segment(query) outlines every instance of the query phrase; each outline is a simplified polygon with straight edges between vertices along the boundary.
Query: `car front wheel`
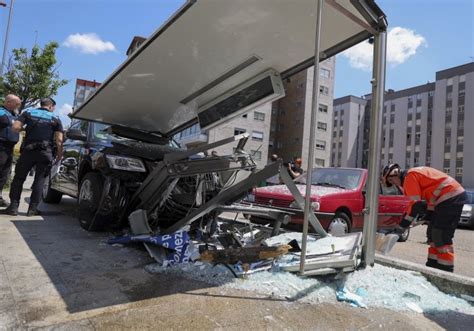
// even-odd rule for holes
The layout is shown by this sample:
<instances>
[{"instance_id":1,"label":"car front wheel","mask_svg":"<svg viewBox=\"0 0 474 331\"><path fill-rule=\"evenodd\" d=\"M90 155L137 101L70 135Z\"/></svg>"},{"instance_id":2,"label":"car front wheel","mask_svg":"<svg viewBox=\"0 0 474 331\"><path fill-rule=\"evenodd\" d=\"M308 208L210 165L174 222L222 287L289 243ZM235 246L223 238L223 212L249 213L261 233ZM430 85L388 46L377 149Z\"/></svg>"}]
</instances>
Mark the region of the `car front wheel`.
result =
<instances>
[{"instance_id":1,"label":"car front wheel","mask_svg":"<svg viewBox=\"0 0 474 331\"><path fill-rule=\"evenodd\" d=\"M42 198L45 203L54 204L56 204L60 202L62 198L62 193L51 188L51 177L49 174L45 181L42 192Z\"/></svg>"},{"instance_id":2,"label":"car front wheel","mask_svg":"<svg viewBox=\"0 0 474 331\"><path fill-rule=\"evenodd\" d=\"M81 227L88 231L99 231L104 230L105 226L109 223L111 215L107 213L98 213L100 203L102 195L104 179L99 173L90 172L85 175L81 182L79 190L78 201L78 217Z\"/></svg>"},{"instance_id":3,"label":"car front wheel","mask_svg":"<svg viewBox=\"0 0 474 331\"><path fill-rule=\"evenodd\" d=\"M331 221L328 227L328 233L332 235L337 236L343 235L350 232L351 230L351 222L350 218L346 213L342 212L338 212Z\"/></svg>"}]
</instances>

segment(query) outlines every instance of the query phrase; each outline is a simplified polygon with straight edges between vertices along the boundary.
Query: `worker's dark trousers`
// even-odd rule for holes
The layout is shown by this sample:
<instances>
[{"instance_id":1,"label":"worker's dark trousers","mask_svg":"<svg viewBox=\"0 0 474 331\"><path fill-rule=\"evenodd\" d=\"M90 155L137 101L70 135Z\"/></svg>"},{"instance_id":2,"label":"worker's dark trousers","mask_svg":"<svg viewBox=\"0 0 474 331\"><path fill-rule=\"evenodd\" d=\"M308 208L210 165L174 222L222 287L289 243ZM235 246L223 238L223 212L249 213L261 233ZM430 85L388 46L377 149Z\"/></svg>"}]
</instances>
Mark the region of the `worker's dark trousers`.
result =
<instances>
[{"instance_id":1,"label":"worker's dark trousers","mask_svg":"<svg viewBox=\"0 0 474 331\"><path fill-rule=\"evenodd\" d=\"M454 258L453 237L461 216L463 205L467 200L466 192L459 195L443 202L436 206L427 230L428 242L430 246L428 249L428 258L426 264L427 266L451 272L454 270Z\"/></svg>"},{"instance_id":2,"label":"worker's dark trousers","mask_svg":"<svg viewBox=\"0 0 474 331\"><path fill-rule=\"evenodd\" d=\"M1 198L1 193L8 179L9 174L10 174L13 156L13 147L8 147L0 146L0 196Z\"/></svg>"},{"instance_id":3,"label":"worker's dark trousers","mask_svg":"<svg viewBox=\"0 0 474 331\"><path fill-rule=\"evenodd\" d=\"M47 173L50 169L53 157L50 149L45 150L43 149L36 149L38 150L23 151L15 167L15 174L10 191L10 198L11 202L16 201L20 201L23 184L26 179L29 172L33 166L36 166L36 171L33 185L32 186L32 192L30 198L30 203L39 203L40 201L42 190Z\"/></svg>"}]
</instances>

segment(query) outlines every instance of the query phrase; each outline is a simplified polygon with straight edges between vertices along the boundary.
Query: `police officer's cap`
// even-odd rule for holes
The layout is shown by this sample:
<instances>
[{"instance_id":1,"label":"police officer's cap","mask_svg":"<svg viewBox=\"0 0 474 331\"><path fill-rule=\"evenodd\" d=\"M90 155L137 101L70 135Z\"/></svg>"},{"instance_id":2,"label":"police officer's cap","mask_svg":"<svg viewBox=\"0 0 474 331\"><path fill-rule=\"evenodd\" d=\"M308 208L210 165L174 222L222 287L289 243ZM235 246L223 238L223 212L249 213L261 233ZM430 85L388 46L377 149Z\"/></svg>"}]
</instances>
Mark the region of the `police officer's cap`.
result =
<instances>
[{"instance_id":1,"label":"police officer's cap","mask_svg":"<svg viewBox=\"0 0 474 331\"><path fill-rule=\"evenodd\" d=\"M56 103L54 99L50 97L45 97L47 98L42 98L40 101L40 105L42 106L46 106L51 104L55 106L56 104Z\"/></svg>"},{"instance_id":2,"label":"police officer's cap","mask_svg":"<svg viewBox=\"0 0 474 331\"><path fill-rule=\"evenodd\" d=\"M388 177L390 174L394 169L399 169L400 171L401 167L396 163L392 163L387 165L383 168L382 175L382 177L383 181L387 187L391 187L393 185L387 181Z\"/></svg>"}]
</instances>

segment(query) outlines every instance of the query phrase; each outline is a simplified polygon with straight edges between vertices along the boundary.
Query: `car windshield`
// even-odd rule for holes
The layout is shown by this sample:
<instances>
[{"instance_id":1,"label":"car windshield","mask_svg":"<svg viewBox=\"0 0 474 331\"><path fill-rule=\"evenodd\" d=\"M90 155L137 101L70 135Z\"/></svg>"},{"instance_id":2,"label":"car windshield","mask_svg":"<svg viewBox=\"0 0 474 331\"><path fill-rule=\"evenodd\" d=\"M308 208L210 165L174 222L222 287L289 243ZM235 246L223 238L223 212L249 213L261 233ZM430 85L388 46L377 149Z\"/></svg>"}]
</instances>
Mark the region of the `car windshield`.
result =
<instances>
[{"instance_id":1,"label":"car windshield","mask_svg":"<svg viewBox=\"0 0 474 331\"><path fill-rule=\"evenodd\" d=\"M107 132L107 129L112 125L101 123L93 123L93 127L92 131L93 139L111 141L119 142L128 141L135 141L132 139L120 136L119 135ZM168 146L175 147L179 147L178 143L172 139L171 138L168 144L170 145Z\"/></svg>"},{"instance_id":2,"label":"car windshield","mask_svg":"<svg viewBox=\"0 0 474 331\"><path fill-rule=\"evenodd\" d=\"M92 133L93 139L99 140L116 141L129 141L132 139L130 139L113 134L106 131L111 125L107 124L99 123L93 123L92 129Z\"/></svg>"},{"instance_id":3,"label":"car windshield","mask_svg":"<svg viewBox=\"0 0 474 331\"><path fill-rule=\"evenodd\" d=\"M362 175L362 171L358 169L327 168L319 168L313 169L312 176L312 185L316 185L332 187L337 187L347 189L356 189L358 186ZM294 179L296 183L305 184L306 182L306 173Z\"/></svg>"}]
</instances>

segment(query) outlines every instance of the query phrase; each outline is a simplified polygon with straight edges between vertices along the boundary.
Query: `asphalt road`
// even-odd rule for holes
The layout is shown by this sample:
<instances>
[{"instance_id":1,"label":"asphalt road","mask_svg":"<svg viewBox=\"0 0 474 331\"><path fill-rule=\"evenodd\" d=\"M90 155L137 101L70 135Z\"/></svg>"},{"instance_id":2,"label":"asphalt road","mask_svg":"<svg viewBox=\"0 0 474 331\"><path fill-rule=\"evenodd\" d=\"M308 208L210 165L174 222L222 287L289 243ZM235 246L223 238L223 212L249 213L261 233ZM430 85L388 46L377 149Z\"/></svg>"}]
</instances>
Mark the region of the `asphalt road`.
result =
<instances>
[{"instance_id":1,"label":"asphalt road","mask_svg":"<svg viewBox=\"0 0 474 331\"><path fill-rule=\"evenodd\" d=\"M455 273L458 274L474 278L474 230L458 228L455 233L454 241L455 259ZM426 263L428 246L426 243L426 226L417 226L419 227L412 228L409 239L403 243L397 243L388 255L423 265Z\"/></svg>"}]
</instances>

